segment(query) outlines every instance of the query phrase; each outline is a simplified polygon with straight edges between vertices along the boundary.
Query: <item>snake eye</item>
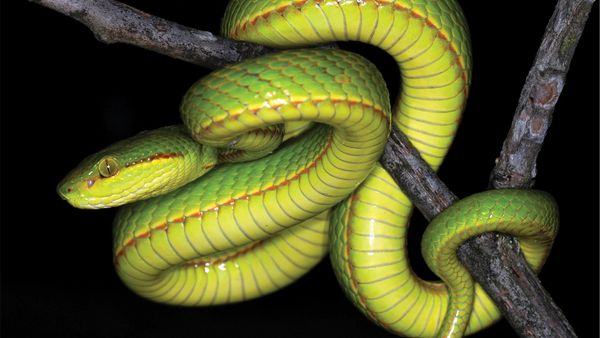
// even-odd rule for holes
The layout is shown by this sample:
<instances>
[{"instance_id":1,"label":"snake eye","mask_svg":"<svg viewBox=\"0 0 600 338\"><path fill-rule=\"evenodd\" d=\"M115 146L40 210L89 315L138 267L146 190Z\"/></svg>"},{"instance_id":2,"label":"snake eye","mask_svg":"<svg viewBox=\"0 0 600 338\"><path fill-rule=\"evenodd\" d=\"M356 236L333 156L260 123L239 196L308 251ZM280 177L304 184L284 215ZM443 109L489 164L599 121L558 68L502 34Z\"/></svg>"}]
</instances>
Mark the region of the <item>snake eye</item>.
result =
<instances>
[{"instance_id":1,"label":"snake eye","mask_svg":"<svg viewBox=\"0 0 600 338\"><path fill-rule=\"evenodd\" d=\"M106 178L109 177L113 176L117 174L119 170L119 166L116 160L110 157L106 157L101 160L98 165L98 170L101 176Z\"/></svg>"}]
</instances>

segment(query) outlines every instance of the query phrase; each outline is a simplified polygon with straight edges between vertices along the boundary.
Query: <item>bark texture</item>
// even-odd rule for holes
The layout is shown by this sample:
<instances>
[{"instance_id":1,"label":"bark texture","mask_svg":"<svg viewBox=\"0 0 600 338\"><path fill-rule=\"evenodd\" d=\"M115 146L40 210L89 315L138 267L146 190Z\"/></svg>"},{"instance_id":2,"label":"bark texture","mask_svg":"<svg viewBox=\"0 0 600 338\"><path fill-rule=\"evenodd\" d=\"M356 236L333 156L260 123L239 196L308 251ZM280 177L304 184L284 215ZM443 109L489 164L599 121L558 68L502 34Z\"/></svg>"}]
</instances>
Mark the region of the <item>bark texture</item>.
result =
<instances>
[{"instance_id":1,"label":"bark texture","mask_svg":"<svg viewBox=\"0 0 600 338\"><path fill-rule=\"evenodd\" d=\"M532 67L529 72L522 90L511 127L491 177L491 185L495 188L528 188L534 186L536 174L536 161L552 119L552 113L564 86L570 63L593 4L595 0L559 0L554 12L546 28L544 36Z\"/></svg>"},{"instance_id":2,"label":"bark texture","mask_svg":"<svg viewBox=\"0 0 600 338\"><path fill-rule=\"evenodd\" d=\"M212 69L218 69L228 64L237 63L244 59L261 55L275 51L270 48L254 44L229 40L216 35L210 32L190 28L149 14L117 1L107 0L31 0L34 2L59 12L73 18L88 27L99 41L109 44L114 43L124 43L136 46L188 62Z\"/></svg>"}]
</instances>

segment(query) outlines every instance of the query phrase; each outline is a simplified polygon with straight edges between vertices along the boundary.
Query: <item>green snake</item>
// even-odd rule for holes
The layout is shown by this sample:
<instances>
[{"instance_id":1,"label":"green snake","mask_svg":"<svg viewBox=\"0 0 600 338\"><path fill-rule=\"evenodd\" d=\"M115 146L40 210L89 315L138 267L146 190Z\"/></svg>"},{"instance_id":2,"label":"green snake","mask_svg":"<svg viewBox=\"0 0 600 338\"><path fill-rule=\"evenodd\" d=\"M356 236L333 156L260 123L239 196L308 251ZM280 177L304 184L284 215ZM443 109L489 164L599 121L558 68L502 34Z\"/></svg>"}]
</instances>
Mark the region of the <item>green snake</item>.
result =
<instances>
[{"instance_id":1,"label":"green snake","mask_svg":"<svg viewBox=\"0 0 600 338\"><path fill-rule=\"evenodd\" d=\"M76 208L101 208L125 205L119 210L114 223L114 263L119 276L133 292L155 301L181 305L211 305L243 301L267 294L294 282L329 253L337 278L351 301L371 320L397 335L421 337L456 337L481 330L501 318L497 307L457 260L454 250L467 238L486 231L507 232L517 237L528 262L539 271L548 254L558 227L558 216L553 198L542 192L519 190L498 190L481 193L461 200L435 218L424 233L422 251L428 265L444 282L423 281L413 273L408 262L405 239L412 204L378 162L393 123L405 134L435 171L440 165L452 141L465 105L471 75L469 37L463 15L455 0L235 0L229 3L223 22L223 36L279 48L299 47L332 41L353 40L379 46L395 59L401 71L401 90L392 113L386 86L376 67L357 54L335 49L293 49L246 61L215 71L192 86L186 94L180 108L184 125L143 132L86 158L58 185L58 193Z\"/></svg>"}]
</instances>

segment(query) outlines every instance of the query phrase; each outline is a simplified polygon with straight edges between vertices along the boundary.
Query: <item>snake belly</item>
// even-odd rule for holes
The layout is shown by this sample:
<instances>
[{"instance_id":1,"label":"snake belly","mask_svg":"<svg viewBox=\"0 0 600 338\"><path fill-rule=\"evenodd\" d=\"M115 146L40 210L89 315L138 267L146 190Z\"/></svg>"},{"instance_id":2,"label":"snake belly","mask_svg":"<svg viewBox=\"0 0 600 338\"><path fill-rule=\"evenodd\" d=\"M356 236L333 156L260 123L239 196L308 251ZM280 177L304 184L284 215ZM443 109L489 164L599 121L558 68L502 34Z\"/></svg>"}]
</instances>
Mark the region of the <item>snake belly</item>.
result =
<instances>
[{"instance_id":1,"label":"snake belly","mask_svg":"<svg viewBox=\"0 0 600 338\"><path fill-rule=\"evenodd\" d=\"M378 162L392 122L405 133L431 167L438 169L451 143L466 101L470 78L470 57L468 32L461 11L455 1L326 0L231 0L223 21L223 34L231 38L282 48L345 40L361 41L382 48L396 60L401 72L401 91L392 113L384 83L374 66L355 54L337 50L298 49L249 60L212 73L190 88L182 104L182 118L197 141L217 147L243 144L265 126L310 121L319 123L301 138L290 140L269 156L248 163L223 165L176 191L121 208L115 220L114 262L120 277L137 294L156 301L182 305L212 305L246 300L270 293L294 281L320 261L331 241L331 257L337 276L349 297L371 320L395 334L410 336L458 336L478 331L499 319L500 313L480 287L454 273L442 278L448 285L421 280L412 273L406 255L405 234L412 205ZM525 197L508 191L503 198L486 197L491 215L498 218L509 207L532 201L546 210L552 202L533 192ZM528 260L538 268L547 256L555 226L524 245ZM473 231L449 224L444 230L431 231L428 239L437 244ZM453 273L457 262L446 252L436 256L445 246L426 246L428 262L447 261ZM513 231L516 225L499 225L478 227L490 231ZM481 214L478 201L468 210ZM527 231L538 233L532 222L528 222ZM471 216L458 213L458 223Z\"/></svg>"}]
</instances>

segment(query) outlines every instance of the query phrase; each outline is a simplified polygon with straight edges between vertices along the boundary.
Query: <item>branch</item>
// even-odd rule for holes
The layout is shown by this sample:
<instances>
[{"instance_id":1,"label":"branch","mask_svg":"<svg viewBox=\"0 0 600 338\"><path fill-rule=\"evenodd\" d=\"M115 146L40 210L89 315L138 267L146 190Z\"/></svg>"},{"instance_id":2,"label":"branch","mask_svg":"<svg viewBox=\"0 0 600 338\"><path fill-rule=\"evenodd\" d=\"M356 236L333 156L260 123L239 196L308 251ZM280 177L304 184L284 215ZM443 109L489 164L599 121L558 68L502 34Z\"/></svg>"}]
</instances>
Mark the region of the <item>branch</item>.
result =
<instances>
[{"instance_id":1,"label":"branch","mask_svg":"<svg viewBox=\"0 0 600 338\"><path fill-rule=\"evenodd\" d=\"M554 13L547 26L546 31L532 67L529 72L522 90L511 128L503 146L502 151L492 174L491 183L494 188L506 188L511 187L528 188L533 186L536 175L536 160L551 122L554 109L564 85L571 60L593 4L595 0L576 0L568 1L562 0L557 3Z\"/></svg>"},{"instance_id":2,"label":"branch","mask_svg":"<svg viewBox=\"0 0 600 338\"><path fill-rule=\"evenodd\" d=\"M536 160L551 122L553 111L563 87L573 54L582 33L594 0L559 0L548 25L533 65L526 79L512 124L495 167L491 173L490 185L496 188L532 188L536 175ZM485 234L468 241L459 248L457 254L463 263L500 308L506 318L514 329L523 337L576 337L575 332L554 302L532 270L525 262L517 242L509 236L497 234Z\"/></svg>"},{"instance_id":3,"label":"branch","mask_svg":"<svg viewBox=\"0 0 600 338\"><path fill-rule=\"evenodd\" d=\"M457 201L459 200L440 179L427 163L422 159L417 149L413 146L405 135L394 125L380 161L383 166L389 173L427 220L430 220Z\"/></svg>"},{"instance_id":4,"label":"branch","mask_svg":"<svg viewBox=\"0 0 600 338\"><path fill-rule=\"evenodd\" d=\"M122 3L110 0L31 0L31 1L52 9L68 16L80 22L89 28L99 41L109 44L120 42L136 46L188 62L212 69L217 69L229 64L238 63L243 59L258 56L274 51L270 48L249 43L234 41L217 36L209 32L194 29L146 13Z\"/></svg>"},{"instance_id":5,"label":"branch","mask_svg":"<svg viewBox=\"0 0 600 338\"><path fill-rule=\"evenodd\" d=\"M564 83L570 60L594 0L560 0L548 27L534 65L527 78L512 126L492 175L492 186L497 187L532 187L535 176L535 162L551 120L551 115ZM248 58L271 52L269 48L220 38L211 33L190 28L152 16L113 0L31 0L78 20L92 30L100 41L107 43L121 42L137 46L189 62L213 69ZM459 248L458 256L494 300L518 334L523 337L575 337L574 332L542 287L538 279L525 262L513 238L497 234L486 234L468 241ZM457 200L456 196L441 182L402 133L394 128L381 161L426 218L431 219Z\"/></svg>"}]
</instances>

